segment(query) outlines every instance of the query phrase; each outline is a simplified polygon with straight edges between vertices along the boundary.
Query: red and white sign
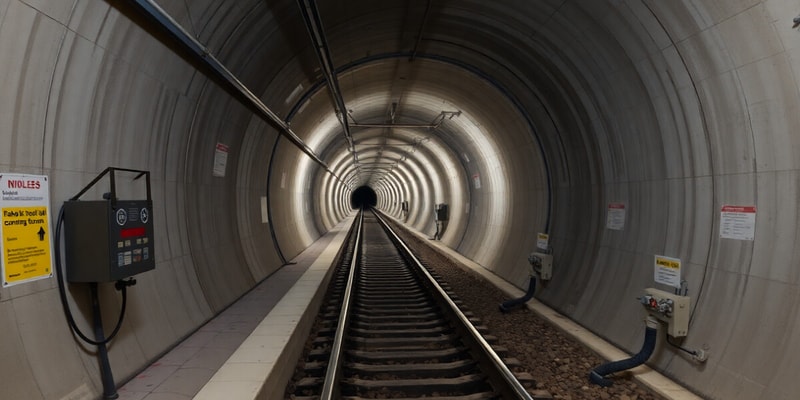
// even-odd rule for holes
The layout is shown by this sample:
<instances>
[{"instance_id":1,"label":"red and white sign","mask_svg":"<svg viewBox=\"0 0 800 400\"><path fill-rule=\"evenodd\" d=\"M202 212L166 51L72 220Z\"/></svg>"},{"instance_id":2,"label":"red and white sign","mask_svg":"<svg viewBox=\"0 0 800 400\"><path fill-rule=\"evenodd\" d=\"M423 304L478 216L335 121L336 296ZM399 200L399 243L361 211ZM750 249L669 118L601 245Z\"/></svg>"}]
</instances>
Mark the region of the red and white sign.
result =
<instances>
[{"instance_id":1,"label":"red and white sign","mask_svg":"<svg viewBox=\"0 0 800 400\"><path fill-rule=\"evenodd\" d=\"M756 206L743 206L723 205L721 210L720 223L720 238L742 240L754 240L756 213Z\"/></svg>"},{"instance_id":2,"label":"red and white sign","mask_svg":"<svg viewBox=\"0 0 800 400\"><path fill-rule=\"evenodd\" d=\"M229 151L229 147L226 145L221 143L217 143L215 150L214 162L212 175L215 177L224 177L226 172L227 159Z\"/></svg>"},{"instance_id":3,"label":"red and white sign","mask_svg":"<svg viewBox=\"0 0 800 400\"><path fill-rule=\"evenodd\" d=\"M481 187L481 182L480 175L476 173L472 177L475 190L476 189L480 189Z\"/></svg>"},{"instance_id":4,"label":"red and white sign","mask_svg":"<svg viewBox=\"0 0 800 400\"><path fill-rule=\"evenodd\" d=\"M607 218L606 225L607 229L616 230L623 230L625 223L625 203L609 203L607 211Z\"/></svg>"}]
</instances>

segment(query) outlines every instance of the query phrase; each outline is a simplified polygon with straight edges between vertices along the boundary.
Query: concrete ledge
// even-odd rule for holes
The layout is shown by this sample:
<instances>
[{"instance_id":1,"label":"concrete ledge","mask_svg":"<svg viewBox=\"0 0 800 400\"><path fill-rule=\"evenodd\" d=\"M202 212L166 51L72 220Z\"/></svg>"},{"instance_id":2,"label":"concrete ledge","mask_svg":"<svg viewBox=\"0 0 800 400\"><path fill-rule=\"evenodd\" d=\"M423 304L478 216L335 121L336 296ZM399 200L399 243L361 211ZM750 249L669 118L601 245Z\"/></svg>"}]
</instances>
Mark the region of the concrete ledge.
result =
<instances>
[{"instance_id":1,"label":"concrete ledge","mask_svg":"<svg viewBox=\"0 0 800 400\"><path fill-rule=\"evenodd\" d=\"M572 320L540 302L534 298L525 305L543 318L595 352L602 357L608 360L618 360L628 358L629 354L589 331ZM653 392L669 400L702 400L702 398L646 365L642 365L631 370L634 378ZM525 292L495 274L484 267L437 241L429 240L426 234L406 228L413 234L432 245L437 250L460 263L464 267L482 276L511 298L517 298L523 296ZM402 225L400 221L393 219L398 223Z\"/></svg>"},{"instance_id":2,"label":"concrete ledge","mask_svg":"<svg viewBox=\"0 0 800 400\"><path fill-rule=\"evenodd\" d=\"M354 218L350 217L338 225L333 231L338 230L335 236L296 283L284 296L193 399L202 400L235 399L239 400L254 399L282 399L285 387L293 373L296 361L300 356L324 296L333 271L332 267Z\"/></svg>"}]
</instances>

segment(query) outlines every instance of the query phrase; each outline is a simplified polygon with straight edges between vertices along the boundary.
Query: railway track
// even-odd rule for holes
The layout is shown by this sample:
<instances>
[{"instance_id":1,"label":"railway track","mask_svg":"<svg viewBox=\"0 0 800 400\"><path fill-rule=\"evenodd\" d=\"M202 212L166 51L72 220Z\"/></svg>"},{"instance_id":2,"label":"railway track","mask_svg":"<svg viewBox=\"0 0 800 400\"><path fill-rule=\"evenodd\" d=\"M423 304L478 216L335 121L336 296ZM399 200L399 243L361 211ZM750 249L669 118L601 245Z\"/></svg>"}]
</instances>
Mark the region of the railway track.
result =
<instances>
[{"instance_id":1,"label":"railway track","mask_svg":"<svg viewBox=\"0 0 800 400\"><path fill-rule=\"evenodd\" d=\"M321 315L317 335L305 359L302 377L294 382L286 398L301 399L365 399L370 398L475 400L490 399L534 399L522 383L533 386L533 380L528 374L511 372L505 364L515 364L513 359L502 360L505 350L490 344L495 341L469 314L458 310L458 300L448 296L447 288L411 254L407 247L380 220L378 216L367 211L362 213L363 225L351 235L350 251L342 257L342 265L338 268Z\"/></svg>"}]
</instances>

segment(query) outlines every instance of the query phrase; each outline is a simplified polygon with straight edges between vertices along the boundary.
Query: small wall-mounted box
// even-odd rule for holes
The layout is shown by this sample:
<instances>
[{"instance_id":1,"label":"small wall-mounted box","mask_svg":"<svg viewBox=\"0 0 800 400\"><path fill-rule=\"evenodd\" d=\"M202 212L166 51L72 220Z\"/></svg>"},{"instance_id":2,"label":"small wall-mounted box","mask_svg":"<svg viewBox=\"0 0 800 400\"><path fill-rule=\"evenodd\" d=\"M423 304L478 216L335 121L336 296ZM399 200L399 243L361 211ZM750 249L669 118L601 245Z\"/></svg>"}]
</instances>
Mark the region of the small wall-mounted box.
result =
<instances>
[{"instance_id":1,"label":"small wall-mounted box","mask_svg":"<svg viewBox=\"0 0 800 400\"><path fill-rule=\"evenodd\" d=\"M534 252L529 255L529 260L533 266L535 271L539 273L541 280L550 280L552 277L552 268L553 258L552 254L538 253L540 252Z\"/></svg>"},{"instance_id":2,"label":"small wall-mounted box","mask_svg":"<svg viewBox=\"0 0 800 400\"><path fill-rule=\"evenodd\" d=\"M690 310L690 298L687 296L682 296L653 288L645 288L645 295L639 299L649 314L668 324L668 335L675 337L682 337L688 335L688 326Z\"/></svg>"},{"instance_id":3,"label":"small wall-mounted box","mask_svg":"<svg viewBox=\"0 0 800 400\"><path fill-rule=\"evenodd\" d=\"M155 265L153 226L151 214L151 202L144 200L117 200L113 206L110 200L100 201L67 201L64 205L65 240L67 281L72 282L111 282L154 269Z\"/></svg>"}]
</instances>

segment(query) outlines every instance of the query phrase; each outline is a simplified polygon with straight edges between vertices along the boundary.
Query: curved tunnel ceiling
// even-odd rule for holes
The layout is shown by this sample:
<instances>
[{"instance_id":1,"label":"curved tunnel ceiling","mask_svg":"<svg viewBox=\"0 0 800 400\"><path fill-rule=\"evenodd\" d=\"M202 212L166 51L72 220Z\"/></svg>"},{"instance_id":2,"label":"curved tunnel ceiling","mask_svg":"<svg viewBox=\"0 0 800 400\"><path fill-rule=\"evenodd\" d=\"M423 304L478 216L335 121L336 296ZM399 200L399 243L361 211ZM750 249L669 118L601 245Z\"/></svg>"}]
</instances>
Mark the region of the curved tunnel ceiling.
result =
<instances>
[{"instance_id":1,"label":"curved tunnel ceiling","mask_svg":"<svg viewBox=\"0 0 800 400\"><path fill-rule=\"evenodd\" d=\"M491 125L482 121L488 114L508 125L531 123L525 120L516 97L507 89L489 71L503 66L501 61L483 57L479 66L469 63L474 61L447 56L450 51L433 48L438 46L455 48L457 53L464 51L460 46L433 42L421 36L419 42L409 41L403 47L401 36L382 42L369 41L358 48L353 42L338 44L334 38L329 40L334 59L338 49L347 48L341 53L366 54L361 58L343 61L338 69L338 76L354 137L359 135L362 140L373 137L407 137L403 140L415 150L420 140L440 139L451 149L462 143L474 142L486 152L497 151L490 145L492 133L481 131L479 127ZM325 91L319 80L309 94L300 98L295 108L300 111L290 117L295 121L303 118L316 119L328 113L330 123L332 107L324 101L312 102L308 97ZM318 134L334 139L321 141L343 148L342 141L334 140L343 133L337 124L329 124L310 129L309 142L318 143ZM368 23L370 36L403 35L396 28L396 23L381 22ZM329 28L329 37L348 36L348 32L359 29L357 21L349 18L342 35ZM451 119L460 117L466 107L472 112L459 120L460 124L450 124ZM416 134L408 133L408 125L417 125ZM470 50L480 55L479 47L474 43ZM386 126L362 128L358 126L383 124ZM423 26L420 35L429 33L434 37L437 32L426 32ZM425 18L424 14L418 16L422 25ZM408 134L400 135L398 130L405 130ZM367 183L363 177L359 184ZM406 10L410 15L414 10Z\"/></svg>"},{"instance_id":2,"label":"curved tunnel ceiling","mask_svg":"<svg viewBox=\"0 0 800 400\"><path fill-rule=\"evenodd\" d=\"M726 2L706 8L684 2L528 1L510 2L319 2L332 61L336 68L349 122L357 124L432 124L442 112L452 112L435 129L351 128L359 165L350 153L309 44L296 36L300 17L288 10L279 21L284 37L262 36L272 44L256 47L288 47L292 55L272 77L265 98L282 99L301 84L306 93L290 107L292 124L352 188L368 184L380 195L379 206L415 228L431 232L433 205L445 201L454 212L442 241L520 286L528 275L523 261L537 232L549 232L567 279L557 280L542 292L542 298L601 334L632 347L636 341L636 306L616 294L635 294L653 278L646 268L653 254L676 254L689 264L684 276L690 292L699 296L692 315L714 315L713 305L702 306L707 291L728 292L736 279L712 286L706 277L725 260L714 240L714 210L720 201L753 202L752 196L730 194L754 190L750 182L740 186L716 177L749 172L748 162L736 161L732 153L749 154L746 148L722 150L718 132L737 128L716 110L740 107L724 99L732 96L729 84L707 79L732 67L713 64L722 58L742 66L769 54L722 22L731 17L738 26L746 26L767 13L753 4ZM629 203L631 231L621 234L603 229L604 207L611 202ZM699 385L693 367L671 356L658 362L690 384ZM334 212L321 208L316 228L307 228L310 238L336 220ZM711 334L716 321L697 317L694 330ZM714 25L746 44L737 47L735 40L702 33ZM311 186L315 199L330 199L333 186ZM715 49L726 46L730 56L719 57ZM749 317L738 316L721 323L734 324ZM299 175L326 173L311 169L298 171ZM745 343L746 339L733 334L730 343ZM622 310L612 318L602 310Z\"/></svg>"},{"instance_id":3,"label":"curved tunnel ceiling","mask_svg":"<svg viewBox=\"0 0 800 400\"><path fill-rule=\"evenodd\" d=\"M445 148L452 153L472 145L480 151L483 159L498 158L498 149L492 144L497 133L487 131L480 127L497 126L523 126L520 142L529 142L534 131L531 125L527 131L523 128L527 122L522 114L508 98L509 94L500 90L489 77L481 76L473 68L440 61L431 61L422 57L410 62L408 54L372 57L362 67L358 61L348 68L342 68L339 77L344 95L359 165L355 167L349 163L342 167L347 171L345 182L354 175L358 178L351 183L356 186L377 184L374 169L387 173L418 151L430 147ZM340 125L336 121L330 104L323 101L312 101L313 96L304 96L299 100L297 113L292 116L295 126L301 126L303 119L318 120L316 126L303 128L309 133L306 141L320 153L338 159L338 152L350 152ZM316 85L316 96L327 96L322 86ZM436 172L441 168L429 169Z\"/></svg>"},{"instance_id":4,"label":"curved tunnel ceiling","mask_svg":"<svg viewBox=\"0 0 800 400\"><path fill-rule=\"evenodd\" d=\"M539 289L538 298L629 351L641 342L640 308L632 299L653 282L653 254L683 259L682 277L693 300L689 347L710 346L715 354L702 369L674 352L664 351L652 365L713 398L784 398L800 390L793 376L800 351L797 289L800 282L793 256L797 247L798 138L797 31L789 28L797 4L789 0L685 0L399 1L318 1L319 11L357 157L351 154L297 1L248 0L158 1L200 46L193 60L130 9L152 0L13 0L0 3L3 87L11 94L2 105L4 163L13 171L51 172L54 199L63 199L106 166L119 164L153 171L156 221L162 236L156 248L159 265L133 310L155 310L151 324L129 328L149 349L117 346L128 373L141 367L133 358L148 359L227 305L350 214L350 193L363 184L375 190L379 208L411 227L432 235L434 206L445 202L451 211L440 241L520 287L528 281L527 257L539 232L549 232L557 266L551 283ZM758 205L755 240L721 238L720 207L727 204ZM246 95L235 93L207 68L197 68L213 56L287 127L277 122ZM37 326L47 332L49 318L24 311L1 312L6 326ZM0 306L8 306L8 299L45 302L52 289L43 283L30 290L2 292ZM55 354L72 345L66 336L13 345L20 349L46 348ZM626 206L625 229L607 228L606 209L612 203ZM63 354L65 370L83 372L80 356ZM216 171L216 149L227 149L227 171ZM57 376L44 361L31 368L42 376ZM750 326L786 333L752 337ZM308 148L292 145L290 129Z\"/></svg>"}]
</instances>

